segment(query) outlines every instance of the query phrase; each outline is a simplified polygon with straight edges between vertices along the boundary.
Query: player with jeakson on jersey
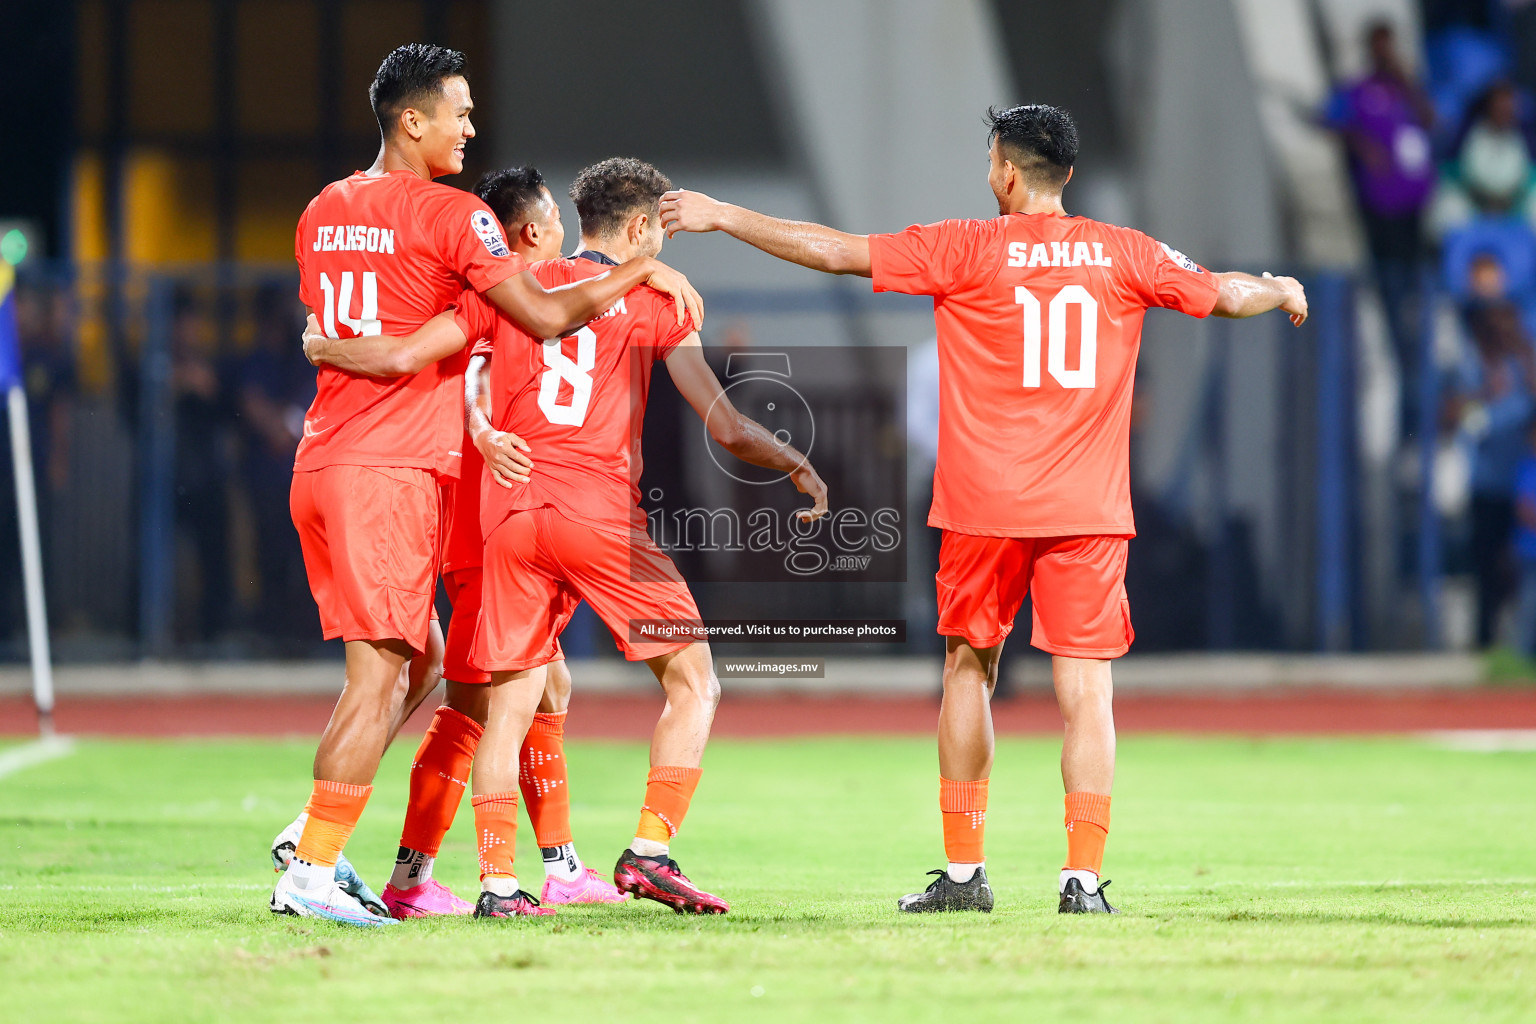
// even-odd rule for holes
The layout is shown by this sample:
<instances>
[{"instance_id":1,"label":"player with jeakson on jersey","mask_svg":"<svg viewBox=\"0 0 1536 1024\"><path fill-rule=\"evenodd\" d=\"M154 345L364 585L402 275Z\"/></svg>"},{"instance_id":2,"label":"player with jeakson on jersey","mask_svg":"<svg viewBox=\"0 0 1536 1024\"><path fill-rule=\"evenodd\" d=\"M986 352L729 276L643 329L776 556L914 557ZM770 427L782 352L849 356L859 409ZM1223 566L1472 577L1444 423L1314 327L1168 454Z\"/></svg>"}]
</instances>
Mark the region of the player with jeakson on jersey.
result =
<instances>
[{"instance_id":1,"label":"player with jeakson on jersey","mask_svg":"<svg viewBox=\"0 0 1536 1024\"><path fill-rule=\"evenodd\" d=\"M913 912L992 909L982 844L994 743L989 706L1002 646L1027 593L1033 596L1033 645L1052 654L1053 679L1065 727L1062 762L1069 852L1058 883L1060 912L1112 912L1099 884L1114 768L1110 660L1125 653L1134 637L1123 584L1128 540L1134 533L1129 490L1128 434L1135 365L1145 309L1161 306L1195 316L1247 317L1281 308L1298 324L1307 316L1306 296L1295 279L1212 273L1140 232L1067 215L1061 200L1079 149L1076 126L1064 111L1041 104L989 111L989 184L999 206L995 219L943 221L892 234L852 235L815 224L780 220L681 190L664 196L661 213L668 232L721 230L784 260L824 272L872 277L874 290L933 295L940 367L939 438L930 524L943 530L937 586L940 633L948 638L939 726L940 802L948 864L926 891L901 898L898 909Z\"/></svg>"}]
</instances>

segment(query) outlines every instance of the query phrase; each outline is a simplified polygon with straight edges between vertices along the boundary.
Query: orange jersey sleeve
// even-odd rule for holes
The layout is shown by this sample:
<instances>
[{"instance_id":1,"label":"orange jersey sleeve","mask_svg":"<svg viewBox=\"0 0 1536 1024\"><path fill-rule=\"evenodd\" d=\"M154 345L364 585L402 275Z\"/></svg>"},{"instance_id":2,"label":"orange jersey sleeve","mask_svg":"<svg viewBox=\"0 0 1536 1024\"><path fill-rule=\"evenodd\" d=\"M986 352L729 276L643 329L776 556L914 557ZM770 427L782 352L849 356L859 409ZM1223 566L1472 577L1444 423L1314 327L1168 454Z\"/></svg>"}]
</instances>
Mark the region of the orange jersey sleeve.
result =
<instances>
[{"instance_id":1,"label":"orange jersey sleeve","mask_svg":"<svg viewBox=\"0 0 1536 1024\"><path fill-rule=\"evenodd\" d=\"M432 234L432 240L441 259L459 273L475 291L483 292L527 268L526 262L508 246L498 222L489 207L473 194L450 188L433 191L424 197L422 217Z\"/></svg>"},{"instance_id":2,"label":"orange jersey sleeve","mask_svg":"<svg viewBox=\"0 0 1536 1024\"><path fill-rule=\"evenodd\" d=\"M1219 284L1214 276L1182 253L1139 232L1126 231L1128 264L1123 268L1128 282L1147 307L1166 308L1199 318L1208 317L1214 308L1219 291Z\"/></svg>"},{"instance_id":3,"label":"orange jersey sleeve","mask_svg":"<svg viewBox=\"0 0 1536 1024\"><path fill-rule=\"evenodd\" d=\"M989 263L985 249L988 233L986 221L948 220L926 225L914 225L899 233L869 235L873 290L939 296L959 290L967 280L988 271Z\"/></svg>"}]
</instances>

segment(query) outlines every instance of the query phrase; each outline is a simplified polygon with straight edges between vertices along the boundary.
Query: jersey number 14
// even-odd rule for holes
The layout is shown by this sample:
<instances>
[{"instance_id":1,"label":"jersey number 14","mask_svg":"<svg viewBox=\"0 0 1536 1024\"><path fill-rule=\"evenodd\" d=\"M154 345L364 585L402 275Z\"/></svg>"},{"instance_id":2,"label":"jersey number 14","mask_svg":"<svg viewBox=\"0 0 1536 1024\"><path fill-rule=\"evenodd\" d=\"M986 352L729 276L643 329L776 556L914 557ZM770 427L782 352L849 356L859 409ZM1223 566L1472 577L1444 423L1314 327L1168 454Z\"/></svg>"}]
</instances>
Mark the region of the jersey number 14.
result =
<instances>
[{"instance_id":1,"label":"jersey number 14","mask_svg":"<svg viewBox=\"0 0 1536 1024\"><path fill-rule=\"evenodd\" d=\"M377 336L381 334L381 323L378 312L377 272L365 271L361 274L360 312L355 319L351 315L354 286L354 272L347 271L340 274L339 297L336 285L326 273L320 274L320 284L324 298L324 331L327 337L338 338L337 322L351 329L355 336Z\"/></svg>"},{"instance_id":2,"label":"jersey number 14","mask_svg":"<svg viewBox=\"0 0 1536 1024\"><path fill-rule=\"evenodd\" d=\"M1046 365L1051 377L1064 389L1092 389L1096 383L1097 302L1082 285L1066 285L1049 301L1046 336ZM1025 286L1015 286L1015 302L1023 307L1023 387L1036 388L1041 386L1042 304ZM1080 319L1080 349L1077 369L1067 369L1066 364L1068 306L1078 306Z\"/></svg>"}]
</instances>

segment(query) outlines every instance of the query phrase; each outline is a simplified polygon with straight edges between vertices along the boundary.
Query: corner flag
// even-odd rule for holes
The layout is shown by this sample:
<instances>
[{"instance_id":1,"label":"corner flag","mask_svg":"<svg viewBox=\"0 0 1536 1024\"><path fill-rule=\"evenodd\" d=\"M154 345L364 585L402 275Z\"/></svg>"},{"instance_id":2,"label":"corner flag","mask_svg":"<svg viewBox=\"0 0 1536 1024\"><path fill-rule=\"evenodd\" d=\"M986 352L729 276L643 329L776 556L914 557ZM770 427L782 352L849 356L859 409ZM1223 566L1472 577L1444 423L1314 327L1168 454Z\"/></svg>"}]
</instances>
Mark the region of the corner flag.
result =
<instances>
[{"instance_id":1,"label":"corner flag","mask_svg":"<svg viewBox=\"0 0 1536 1024\"><path fill-rule=\"evenodd\" d=\"M23 385L14 292L15 272L10 263L0 258L0 391L5 393L9 419L27 613L28 630L35 699L41 734L51 736L54 699L42 572L41 553L26 395Z\"/></svg>"},{"instance_id":2,"label":"corner flag","mask_svg":"<svg viewBox=\"0 0 1536 1024\"><path fill-rule=\"evenodd\" d=\"M8 391L12 386L21 382L21 371L15 312L14 285L14 270L8 262L0 259L0 391Z\"/></svg>"}]
</instances>

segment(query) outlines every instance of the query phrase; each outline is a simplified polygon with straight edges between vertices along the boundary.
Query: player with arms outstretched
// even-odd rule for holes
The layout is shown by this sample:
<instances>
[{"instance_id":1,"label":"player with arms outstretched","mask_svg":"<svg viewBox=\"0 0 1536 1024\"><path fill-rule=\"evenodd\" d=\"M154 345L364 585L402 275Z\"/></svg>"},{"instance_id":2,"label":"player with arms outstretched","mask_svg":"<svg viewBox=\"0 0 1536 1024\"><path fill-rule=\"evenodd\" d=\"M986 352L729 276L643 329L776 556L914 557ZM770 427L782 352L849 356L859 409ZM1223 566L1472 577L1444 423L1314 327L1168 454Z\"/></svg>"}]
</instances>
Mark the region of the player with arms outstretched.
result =
<instances>
[{"instance_id":1,"label":"player with arms outstretched","mask_svg":"<svg viewBox=\"0 0 1536 1024\"><path fill-rule=\"evenodd\" d=\"M1067 112L1046 105L989 111L989 184L999 204L997 219L946 221L887 235L850 235L820 225L780 220L684 191L668 193L660 206L667 232L720 230L787 261L825 272L871 277L875 289L933 296L940 358L939 444L929 524L944 531L937 580L939 629L948 642L938 734L941 812L948 865L927 889L897 901L903 912L991 910L994 898L984 870L983 834L994 745L989 703L1004 642L1027 593L1033 596L1033 645L1052 654L1053 679L1065 730L1062 758L1068 853L1059 883L1060 912L1112 912L1098 879L1107 835L1115 750L1110 661L1126 653L1134 636L1123 584L1128 539L1135 534L1129 492L1128 434L1134 373L1145 309L1161 306L1195 316L1248 317L1281 308L1299 325L1308 313L1304 290L1294 279L1210 272L1140 232L1067 215L1061 199L1078 151L1078 131Z\"/></svg>"},{"instance_id":2,"label":"player with arms outstretched","mask_svg":"<svg viewBox=\"0 0 1536 1024\"><path fill-rule=\"evenodd\" d=\"M432 610L441 542L439 482L457 477L462 420L462 376L433 363L416 373L382 381L323 366L296 457L291 506L325 637L346 640L346 683L317 751L312 792L287 865L269 902L272 911L373 927L391 919L371 912L336 881L343 847L367 801L380 756L409 708L437 681L435 672L406 673L407 662L443 648ZM306 208L295 233L301 297L331 338L408 333L443 311L468 287L534 333L555 336L584 323L643 281L674 296L677 322L702 317L702 302L681 276L644 257L569 289L547 292L508 248L493 214L478 198L432 180L462 170L463 146L475 135L462 54L439 47L409 43L384 58L369 91L381 132L381 152L372 167L328 186Z\"/></svg>"},{"instance_id":3,"label":"player with arms outstretched","mask_svg":"<svg viewBox=\"0 0 1536 1024\"><path fill-rule=\"evenodd\" d=\"M483 889L475 914L500 918L545 911L518 887L514 868L519 750L545 689L546 666L562 657L556 640L579 601L585 599L609 627L628 660L647 660L667 698L653 738L644 805L635 837L615 866L615 884L623 890L689 913L725 913L729 904L691 884L669 852L692 799L719 692L708 644L697 637L698 610L673 563L651 540L639 501L640 434L652 366L659 360L717 442L742 460L785 473L815 504L800 516L815 519L827 512L826 487L802 454L733 407L704 357L696 331L677 325L661 295L641 288L571 335L541 342L469 294L456 318L439 317L404 342L434 352L461 347L469 337L493 336L492 386L495 427L526 441L534 466L527 482L503 488L488 479L483 487L484 598L474 662L492 674L488 723L475 758L473 785ZM659 252L663 241L657 201L671 183L653 167L635 159L611 159L581 171L571 189L580 216L583 248L574 258L550 261L533 268L540 281L552 287L588 279L622 260ZM683 639L659 639L635 629L636 620L659 620L683 627Z\"/></svg>"}]
</instances>

